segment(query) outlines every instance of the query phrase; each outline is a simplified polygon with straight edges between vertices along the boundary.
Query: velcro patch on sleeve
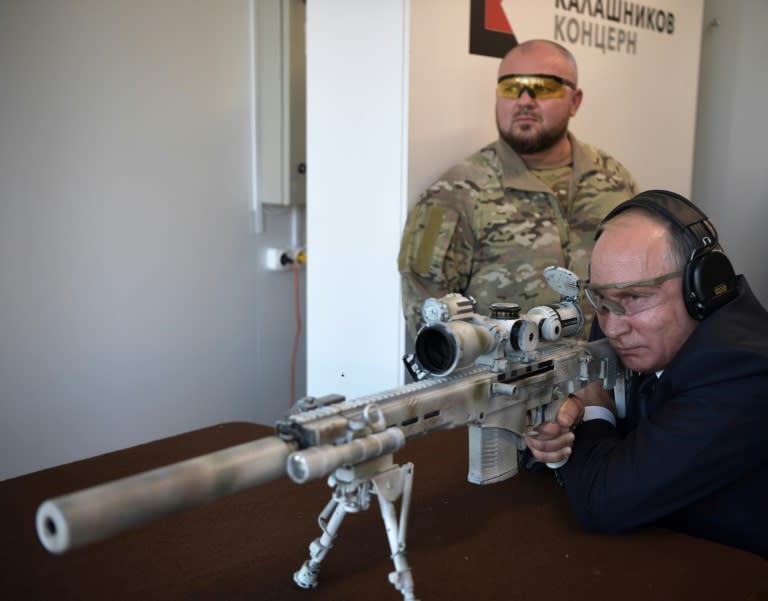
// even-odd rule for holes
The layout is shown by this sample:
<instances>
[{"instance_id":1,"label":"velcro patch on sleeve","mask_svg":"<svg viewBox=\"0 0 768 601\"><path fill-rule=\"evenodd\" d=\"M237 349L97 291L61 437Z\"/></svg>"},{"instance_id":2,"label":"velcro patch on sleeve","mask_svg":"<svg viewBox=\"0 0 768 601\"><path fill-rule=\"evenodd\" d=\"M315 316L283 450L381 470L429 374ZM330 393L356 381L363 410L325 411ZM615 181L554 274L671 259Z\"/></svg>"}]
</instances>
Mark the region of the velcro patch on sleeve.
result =
<instances>
[{"instance_id":1,"label":"velcro patch on sleeve","mask_svg":"<svg viewBox=\"0 0 768 601\"><path fill-rule=\"evenodd\" d=\"M442 223L444 218L444 212L442 208L435 206L431 206L428 211L427 217L425 225L414 261L414 268L417 273L427 273L432 263L433 252L436 246L441 230Z\"/></svg>"}]
</instances>

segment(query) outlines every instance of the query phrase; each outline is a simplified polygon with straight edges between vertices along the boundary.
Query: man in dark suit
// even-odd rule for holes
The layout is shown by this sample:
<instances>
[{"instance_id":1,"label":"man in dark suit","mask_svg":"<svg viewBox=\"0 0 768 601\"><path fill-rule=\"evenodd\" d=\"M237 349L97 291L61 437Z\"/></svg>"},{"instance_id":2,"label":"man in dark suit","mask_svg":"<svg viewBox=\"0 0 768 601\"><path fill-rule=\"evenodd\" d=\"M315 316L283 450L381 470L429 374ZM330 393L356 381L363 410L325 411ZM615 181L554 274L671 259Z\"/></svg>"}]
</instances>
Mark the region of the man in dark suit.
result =
<instances>
[{"instance_id":1,"label":"man in dark suit","mask_svg":"<svg viewBox=\"0 0 768 601\"><path fill-rule=\"evenodd\" d=\"M569 461L557 471L579 521L590 530L617 533L653 523L748 550L768 558L768 313L752 293L744 276L737 276L717 243L717 233L704 214L685 198L670 192L655 190L642 193L618 206L603 220L596 237L586 294L596 311L599 326L626 367L637 373L624 419L617 419L613 401L597 386L590 386L569 397L560 409L556 423L545 424L527 438L528 447L540 462Z\"/></svg>"}]
</instances>

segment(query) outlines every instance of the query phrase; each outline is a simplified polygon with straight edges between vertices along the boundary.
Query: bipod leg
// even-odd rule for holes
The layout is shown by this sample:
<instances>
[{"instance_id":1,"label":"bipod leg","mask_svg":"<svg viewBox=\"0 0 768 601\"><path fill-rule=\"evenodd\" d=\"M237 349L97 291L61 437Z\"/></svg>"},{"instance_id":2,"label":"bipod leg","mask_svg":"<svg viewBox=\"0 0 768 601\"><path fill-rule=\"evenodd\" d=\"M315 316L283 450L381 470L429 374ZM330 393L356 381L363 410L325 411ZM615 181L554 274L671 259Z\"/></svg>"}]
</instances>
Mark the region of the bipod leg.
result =
<instances>
[{"instance_id":1,"label":"bipod leg","mask_svg":"<svg viewBox=\"0 0 768 601\"><path fill-rule=\"evenodd\" d=\"M339 503L336 498L332 498L321 513L317 521L322 531L322 535L310 543L309 547L310 557L293 576L295 583L303 589L316 588L321 563L329 551L347 511L343 503Z\"/></svg>"},{"instance_id":2,"label":"bipod leg","mask_svg":"<svg viewBox=\"0 0 768 601\"><path fill-rule=\"evenodd\" d=\"M389 574L389 581L403 596L404 601L417 601L414 591L414 580L406 558L406 546L405 542L413 476L413 464L409 463L403 466L399 466L378 475L372 479L374 490L378 498L382 517L391 551L395 570ZM400 520L398 524L394 502L402 495Z\"/></svg>"}]
</instances>

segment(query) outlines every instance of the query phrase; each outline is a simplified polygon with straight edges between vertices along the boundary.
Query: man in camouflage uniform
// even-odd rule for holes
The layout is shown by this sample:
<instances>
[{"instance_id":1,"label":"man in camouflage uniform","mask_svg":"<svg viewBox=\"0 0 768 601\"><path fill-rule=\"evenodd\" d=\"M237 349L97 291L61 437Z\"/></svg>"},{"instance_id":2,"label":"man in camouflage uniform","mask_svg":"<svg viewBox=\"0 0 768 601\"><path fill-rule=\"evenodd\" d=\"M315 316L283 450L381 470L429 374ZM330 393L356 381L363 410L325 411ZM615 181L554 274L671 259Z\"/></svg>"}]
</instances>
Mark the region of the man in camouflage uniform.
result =
<instances>
[{"instance_id":1,"label":"man in camouflage uniform","mask_svg":"<svg viewBox=\"0 0 768 601\"><path fill-rule=\"evenodd\" d=\"M457 292L474 297L478 312L487 316L490 302L517 302L525 312L532 307L558 301L557 295L546 284L540 272L549 265L564 266L586 279L596 226L613 207L637 193L635 181L627 170L609 155L576 139L567 129L570 117L575 116L582 99L582 90L577 87L577 68L573 56L563 46L544 40L532 40L518 45L507 54L500 64L495 115L500 138L450 169L422 195L407 217L397 264L402 277L402 300L409 331L413 337L421 324L420 308L426 298Z\"/></svg>"}]
</instances>

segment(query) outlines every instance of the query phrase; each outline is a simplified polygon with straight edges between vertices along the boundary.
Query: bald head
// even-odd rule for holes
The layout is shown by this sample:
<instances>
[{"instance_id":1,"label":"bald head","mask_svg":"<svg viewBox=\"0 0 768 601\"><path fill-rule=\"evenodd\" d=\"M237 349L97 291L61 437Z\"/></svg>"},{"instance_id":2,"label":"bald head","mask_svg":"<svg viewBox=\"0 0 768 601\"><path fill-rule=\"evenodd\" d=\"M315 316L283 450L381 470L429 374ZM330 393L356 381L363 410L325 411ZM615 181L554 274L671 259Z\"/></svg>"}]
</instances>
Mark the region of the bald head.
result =
<instances>
[{"instance_id":1,"label":"bald head","mask_svg":"<svg viewBox=\"0 0 768 601\"><path fill-rule=\"evenodd\" d=\"M500 63L498 73L499 77L513 73L522 74L542 73L556 75L574 83L578 85L578 73L576 61L572 54L564 47L552 41L540 39L535 39L520 43L507 53Z\"/></svg>"}]
</instances>

